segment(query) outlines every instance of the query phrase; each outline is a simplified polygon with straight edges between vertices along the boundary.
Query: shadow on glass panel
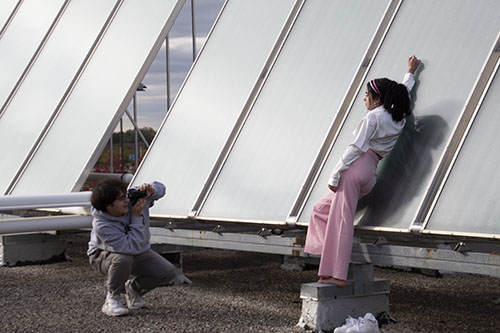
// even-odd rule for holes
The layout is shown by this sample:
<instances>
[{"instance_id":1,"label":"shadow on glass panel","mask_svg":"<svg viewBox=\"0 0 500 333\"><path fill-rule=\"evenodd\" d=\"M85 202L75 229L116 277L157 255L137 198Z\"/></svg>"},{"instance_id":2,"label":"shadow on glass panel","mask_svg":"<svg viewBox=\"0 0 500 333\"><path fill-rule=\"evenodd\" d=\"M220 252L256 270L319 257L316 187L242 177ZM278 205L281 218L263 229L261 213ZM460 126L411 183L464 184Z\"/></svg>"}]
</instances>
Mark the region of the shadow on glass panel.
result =
<instances>
[{"instance_id":1,"label":"shadow on glass panel","mask_svg":"<svg viewBox=\"0 0 500 333\"><path fill-rule=\"evenodd\" d=\"M429 175L434 169L438 161L433 160L432 150L438 148L446 137L448 132L448 126L444 119L438 115L431 115L445 109L455 109L459 111L460 105L452 101L442 102L429 110L419 110L424 114L432 114L427 116L415 117L413 115L408 118L402 134L392 152L382 160L378 170L377 182L373 190L358 202L358 214L363 214L356 225L409 228L413 221L400 221L405 209L417 209L408 207L408 202L418 196L424 195L428 183ZM401 227L400 223L404 223Z\"/></svg>"}]
</instances>

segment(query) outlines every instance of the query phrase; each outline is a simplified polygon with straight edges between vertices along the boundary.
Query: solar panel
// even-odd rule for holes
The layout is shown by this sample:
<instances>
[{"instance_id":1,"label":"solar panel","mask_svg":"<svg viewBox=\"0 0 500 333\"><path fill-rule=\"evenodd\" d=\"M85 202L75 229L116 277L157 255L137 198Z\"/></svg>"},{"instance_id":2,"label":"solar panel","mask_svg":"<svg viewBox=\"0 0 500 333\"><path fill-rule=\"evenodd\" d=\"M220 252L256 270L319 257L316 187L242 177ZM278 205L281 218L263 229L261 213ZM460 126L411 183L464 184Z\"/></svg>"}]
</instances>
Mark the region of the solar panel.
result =
<instances>
[{"instance_id":1,"label":"solar panel","mask_svg":"<svg viewBox=\"0 0 500 333\"><path fill-rule=\"evenodd\" d=\"M379 227L408 230L416 215L418 208L455 125L460 117L466 101L495 40L498 29L497 23L500 18L500 3L492 1L480 3L461 2L459 7L456 1L413 1L403 2L370 70L367 78L387 77L400 80L406 70L406 59L413 53L423 58L423 64L413 95L415 103L415 118L408 121L404 132L393 152L380 162L377 185L371 193L358 204L357 226ZM364 85L355 101L325 166L300 218L301 223L307 223L312 207L324 194L328 176L345 148L352 139L352 131L366 111L363 102ZM462 22L475 22L474 28Z\"/></svg>"},{"instance_id":2,"label":"solar panel","mask_svg":"<svg viewBox=\"0 0 500 333\"><path fill-rule=\"evenodd\" d=\"M498 72L491 85L466 138L441 194L426 226L426 230L430 232L440 231L450 233L481 234L500 234L500 226L498 222L500 215L500 207L495 199L497 195L497 190L500 185L500 178L496 176L500 166L500 159L495 149L500 143L500 138L498 134L498 124L500 124L500 115L498 111L498 106L500 102L500 79Z\"/></svg>"},{"instance_id":3,"label":"solar panel","mask_svg":"<svg viewBox=\"0 0 500 333\"><path fill-rule=\"evenodd\" d=\"M197 60L145 158L133 182L137 184L155 179L166 183L169 193L169 199L160 201L153 206L152 214L187 216L194 204L210 172L247 101L250 94L263 69L267 59L279 34L293 7L295 1L227 1Z\"/></svg>"},{"instance_id":4,"label":"solar panel","mask_svg":"<svg viewBox=\"0 0 500 333\"><path fill-rule=\"evenodd\" d=\"M19 1L20 0L5 0L0 2L0 31L4 30L3 28L5 27L9 19L9 18L13 13Z\"/></svg>"},{"instance_id":5,"label":"solar panel","mask_svg":"<svg viewBox=\"0 0 500 333\"><path fill-rule=\"evenodd\" d=\"M0 119L0 142L11 142L2 146L2 152L10 158L0 159L0 191L4 193L27 157L38 138L43 131L78 71L91 47L111 12L116 0L93 0L91 1L71 1L43 49Z\"/></svg>"},{"instance_id":6,"label":"solar panel","mask_svg":"<svg viewBox=\"0 0 500 333\"><path fill-rule=\"evenodd\" d=\"M0 81L0 109L5 102L33 56L58 14L65 0L51 0L47 1L29 0L24 0L20 7L4 34L0 40L0 73L2 73Z\"/></svg>"},{"instance_id":7,"label":"solar panel","mask_svg":"<svg viewBox=\"0 0 500 333\"><path fill-rule=\"evenodd\" d=\"M79 189L125 109L129 103L137 87L157 53L184 1L149 0L151 1L123 1L112 22L49 130L11 192L15 194L62 193Z\"/></svg>"},{"instance_id":8,"label":"solar panel","mask_svg":"<svg viewBox=\"0 0 500 333\"><path fill-rule=\"evenodd\" d=\"M361 63L376 29L382 18L389 1L309 1L305 3L253 108L201 212L200 217L278 221L285 220L317 153Z\"/></svg>"}]
</instances>

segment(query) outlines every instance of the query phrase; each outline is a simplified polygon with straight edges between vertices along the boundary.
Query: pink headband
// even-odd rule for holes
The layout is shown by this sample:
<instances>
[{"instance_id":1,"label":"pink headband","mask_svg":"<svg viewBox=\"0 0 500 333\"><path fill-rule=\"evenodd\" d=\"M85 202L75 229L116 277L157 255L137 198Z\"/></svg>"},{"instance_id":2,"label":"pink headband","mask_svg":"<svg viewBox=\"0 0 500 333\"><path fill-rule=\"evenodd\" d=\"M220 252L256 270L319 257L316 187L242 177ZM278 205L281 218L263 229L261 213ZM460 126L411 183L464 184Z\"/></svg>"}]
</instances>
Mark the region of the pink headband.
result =
<instances>
[{"instance_id":1,"label":"pink headband","mask_svg":"<svg viewBox=\"0 0 500 333\"><path fill-rule=\"evenodd\" d=\"M373 91L374 90L381 98L382 96L376 85L375 80L371 80L369 83Z\"/></svg>"}]
</instances>

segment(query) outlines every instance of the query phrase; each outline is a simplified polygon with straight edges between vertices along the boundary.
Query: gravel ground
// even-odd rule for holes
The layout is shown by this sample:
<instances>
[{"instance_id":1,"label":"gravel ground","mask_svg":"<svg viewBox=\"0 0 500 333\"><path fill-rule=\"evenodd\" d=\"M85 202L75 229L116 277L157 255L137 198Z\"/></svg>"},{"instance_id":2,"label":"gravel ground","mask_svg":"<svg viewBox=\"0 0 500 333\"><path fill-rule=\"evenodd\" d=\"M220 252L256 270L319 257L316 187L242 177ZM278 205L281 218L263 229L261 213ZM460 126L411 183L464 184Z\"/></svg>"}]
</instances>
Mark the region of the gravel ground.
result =
<instances>
[{"instance_id":1,"label":"gravel ground","mask_svg":"<svg viewBox=\"0 0 500 333\"><path fill-rule=\"evenodd\" d=\"M149 308L133 311L131 316L116 318L107 317L100 311L105 295L104 278L92 270L85 255L88 233L67 234L67 252L73 261L51 264L16 267L0 267L0 332L253 332L305 332L296 326L301 313L300 284L316 280L316 271L292 272L280 269L281 257L276 255L195 248L184 253L184 272L193 282L192 286L166 287L156 289L145 296ZM391 280L390 315L399 322L382 326L382 332L498 332L500 325L500 305L494 303L500 296L499 279L467 274L449 274L439 278L394 270L376 268L375 276Z\"/></svg>"}]
</instances>

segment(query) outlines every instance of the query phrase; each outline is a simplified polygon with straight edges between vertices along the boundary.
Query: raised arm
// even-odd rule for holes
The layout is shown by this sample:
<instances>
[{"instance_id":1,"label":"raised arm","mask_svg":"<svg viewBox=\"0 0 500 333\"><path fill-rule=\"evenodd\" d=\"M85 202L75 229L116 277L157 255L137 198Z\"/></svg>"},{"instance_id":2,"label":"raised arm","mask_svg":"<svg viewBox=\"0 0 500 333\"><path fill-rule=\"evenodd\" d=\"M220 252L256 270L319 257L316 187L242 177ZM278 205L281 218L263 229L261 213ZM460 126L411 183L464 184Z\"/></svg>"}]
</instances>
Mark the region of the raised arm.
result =
<instances>
[{"instance_id":1,"label":"raised arm","mask_svg":"<svg viewBox=\"0 0 500 333\"><path fill-rule=\"evenodd\" d=\"M415 82L414 74L416 70L420 64L421 61L414 55L413 55L409 57L408 62L408 72L404 75L402 83L406 86L409 93L411 92L414 86Z\"/></svg>"}]
</instances>

